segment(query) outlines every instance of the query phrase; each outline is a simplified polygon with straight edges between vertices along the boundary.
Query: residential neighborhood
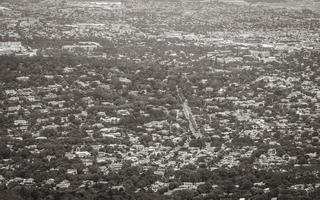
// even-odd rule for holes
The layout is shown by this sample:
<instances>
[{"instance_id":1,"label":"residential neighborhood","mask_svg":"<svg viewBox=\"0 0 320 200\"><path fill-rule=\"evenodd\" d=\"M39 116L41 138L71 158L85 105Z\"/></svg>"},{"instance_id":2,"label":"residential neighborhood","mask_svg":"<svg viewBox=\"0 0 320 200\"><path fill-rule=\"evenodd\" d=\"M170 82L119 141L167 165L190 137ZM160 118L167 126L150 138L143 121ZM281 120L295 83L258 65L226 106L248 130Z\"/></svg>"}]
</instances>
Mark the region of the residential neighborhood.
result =
<instances>
[{"instance_id":1,"label":"residential neighborhood","mask_svg":"<svg viewBox=\"0 0 320 200\"><path fill-rule=\"evenodd\" d=\"M220 199L255 200L320 199L320 191L320 14L316 0L310 0L314 8L308 7L300 8L296 0L289 0L291 8L282 7L283 1L272 3L249 1L199 1L131 0L117 1L61 0L57 1L27 0L25 4L17 0L4 0L0 6L0 71L0 194L8 199L174 199Z\"/></svg>"}]
</instances>

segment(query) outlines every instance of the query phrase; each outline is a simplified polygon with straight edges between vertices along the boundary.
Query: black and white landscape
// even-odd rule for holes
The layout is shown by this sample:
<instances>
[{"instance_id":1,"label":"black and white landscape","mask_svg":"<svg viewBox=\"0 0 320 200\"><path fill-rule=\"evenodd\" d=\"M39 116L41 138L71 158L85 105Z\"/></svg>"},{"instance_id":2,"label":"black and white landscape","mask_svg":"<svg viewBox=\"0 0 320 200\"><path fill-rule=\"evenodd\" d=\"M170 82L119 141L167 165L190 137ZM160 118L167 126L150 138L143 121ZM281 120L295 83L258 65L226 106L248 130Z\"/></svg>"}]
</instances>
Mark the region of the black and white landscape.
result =
<instances>
[{"instance_id":1,"label":"black and white landscape","mask_svg":"<svg viewBox=\"0 0 320 200\"><path fill-rule=\"evenodd\" d=\"M316 0L0 0L0 200L225 200L320 200L320 1Z\"/></svg>"}]
</instances>

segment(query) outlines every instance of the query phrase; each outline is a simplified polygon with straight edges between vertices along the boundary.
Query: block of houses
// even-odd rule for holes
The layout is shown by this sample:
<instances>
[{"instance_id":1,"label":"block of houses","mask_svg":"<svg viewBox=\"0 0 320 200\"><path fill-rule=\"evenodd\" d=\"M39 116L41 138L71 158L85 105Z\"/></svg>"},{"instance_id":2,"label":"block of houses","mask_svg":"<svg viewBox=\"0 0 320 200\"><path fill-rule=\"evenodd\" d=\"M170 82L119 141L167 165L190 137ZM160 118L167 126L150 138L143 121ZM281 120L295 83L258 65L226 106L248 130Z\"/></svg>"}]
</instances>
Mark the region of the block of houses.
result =
<instances>
[{"instance_id":1,"label":"block of houses","mask_svg":"<svg viewBox=\"0 0 320 200\"><path fill-rule=\"evenodd\" d=\"M57 187L55 188L61 189L65 189L69 188L71 184L70 183L68 180L64 180L55 186Z\"/></svg>"}]
</instances>

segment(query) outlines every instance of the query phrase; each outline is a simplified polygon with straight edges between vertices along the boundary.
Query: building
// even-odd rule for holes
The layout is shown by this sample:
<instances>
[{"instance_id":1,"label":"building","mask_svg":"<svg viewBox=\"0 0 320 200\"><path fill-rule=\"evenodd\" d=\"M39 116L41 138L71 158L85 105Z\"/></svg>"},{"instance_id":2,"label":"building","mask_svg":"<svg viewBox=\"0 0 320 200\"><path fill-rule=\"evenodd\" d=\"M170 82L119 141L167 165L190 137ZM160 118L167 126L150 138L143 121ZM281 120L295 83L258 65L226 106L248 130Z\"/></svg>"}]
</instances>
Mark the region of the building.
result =
<instances>
[{"instance_id":1,"label":"building","mask_svg":"<svg viewBox=\"0 0 320 200\"><path fill-rule=\"evenodd\" d=\"M101 47L101 45L95 42L79 42L78 44L70 45L66 45L62 46L62 49L70 52L76 52L78 50L83 50L87 52L91 52L95 50L100 47Z\"/></svg>"},{"instance_id":2,"label":"building","mask_svg":"<svg viewBox=\"0 0 320 200\"><path fill-rule=\"evenodd\" d=\"M70 183L68 180L63 180L63 181L56 185L56 187L60 189L64 189L69 188L71 184Z\"/></svg>"},{"instance_id":3,"label":"building","mask_svg":"<svg viewBox=\"0 0 320 200\"><path fill-rule=\"evenodd\" d=\"M263 51L253 50L248 51L250 52L250 54L256 58L265 58L270 57L270 52L268 51Z\"/></svg>"},{"instance_id":4,"label":"building","mask_svg":"<svg viewBox=\"0 0 320 200\"><path fill-rule=\"evenodd\" d=\"M0 55L3 54L7 54L8 52L10 53L19 52L23 51L24 48L23 47L21 43L22 42L11 41L13 42L10 41L6 42L0 42Z\"/></svg>"}]
</instances>

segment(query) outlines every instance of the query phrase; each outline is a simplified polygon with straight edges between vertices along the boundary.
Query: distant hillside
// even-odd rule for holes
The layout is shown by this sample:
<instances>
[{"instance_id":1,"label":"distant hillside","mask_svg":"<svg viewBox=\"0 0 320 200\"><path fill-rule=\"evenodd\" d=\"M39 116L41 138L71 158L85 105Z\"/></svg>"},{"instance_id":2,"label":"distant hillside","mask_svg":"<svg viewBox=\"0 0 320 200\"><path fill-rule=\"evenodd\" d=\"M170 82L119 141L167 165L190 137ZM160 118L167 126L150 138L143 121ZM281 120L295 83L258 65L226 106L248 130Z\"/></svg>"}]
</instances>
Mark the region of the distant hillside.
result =
<instances>
[{"instance_id":1,"label":"distant hillside","mask_svg":"<svg viewBox=\"0 0 320 200\"><path fill-rule=\"evenodd\" d=\"M280 3L287 2L287 0L244 0L247 1L249 3L256 3L260 2L269 3Z\"/></svg>"}]
</instances>

